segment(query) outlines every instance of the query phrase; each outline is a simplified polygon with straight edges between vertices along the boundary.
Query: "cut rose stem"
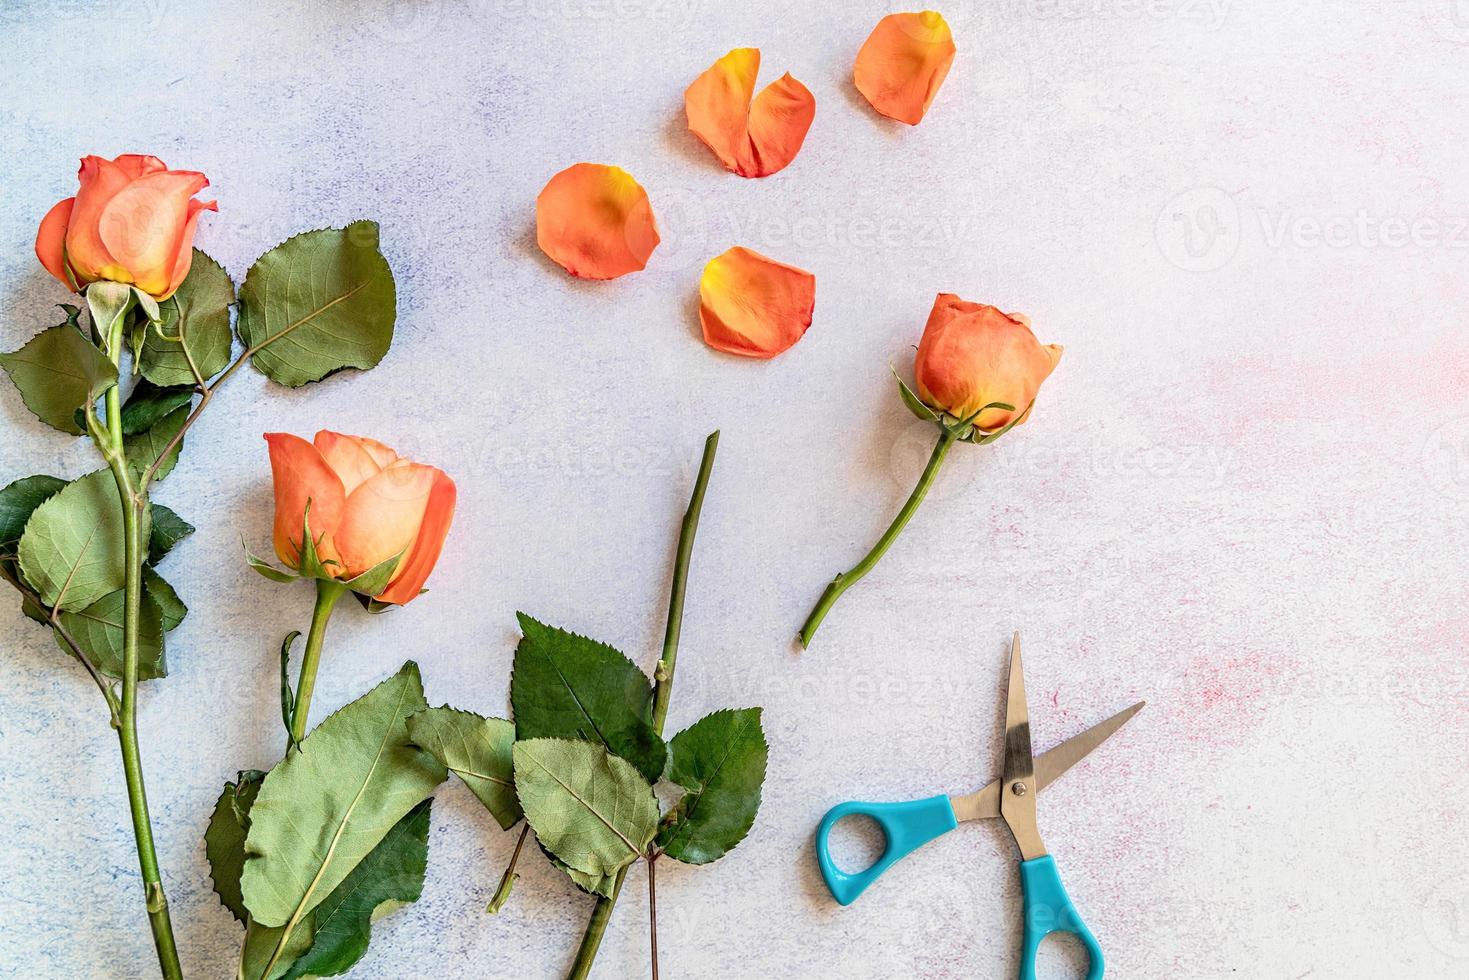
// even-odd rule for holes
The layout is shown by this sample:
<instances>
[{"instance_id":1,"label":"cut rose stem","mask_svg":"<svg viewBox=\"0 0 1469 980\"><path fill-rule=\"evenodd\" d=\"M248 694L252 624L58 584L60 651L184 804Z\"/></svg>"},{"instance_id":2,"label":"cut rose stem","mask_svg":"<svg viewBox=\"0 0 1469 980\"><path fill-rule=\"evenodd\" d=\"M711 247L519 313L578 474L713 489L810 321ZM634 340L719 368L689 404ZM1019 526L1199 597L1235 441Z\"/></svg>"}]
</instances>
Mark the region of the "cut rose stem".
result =
<instances>
[{"instance_id":1,"label":"cut rose stem","mask_svg":"<svg viewBox=\"0 0 1469 980\"><path fill-rule=\"evenodd\" d=\"M702 507L717 450L719 435L717 430L707 438L691 499L681 525L675 561L663 650L655 672L653 715L653 728L662 736L673 684L680 637L688 572ZM568 975L568 980L586 980L596 956L627 873L626 866L616 876L610 897L599 897ZM656 927L653 929L653 975L657 976L656 953ZM654 895L650 881L650 916L655 918Z\"/></svg>"},{"instance_id":2,"label":"cut rose stem","mask_svg":"<svg viewBox=\"0 0 1469 980\"><path fill-rule=\"evenodd\" d=\"M871 571L908 524L929 491L949 451L957 437L954 432L946 428L941 435L917 484L895 519L876 544L860 562L851 569L838 575L828 586L798 632L798 638L803 648L807 648L826 615L845 591Z\"/></svg>"}]
</instances>

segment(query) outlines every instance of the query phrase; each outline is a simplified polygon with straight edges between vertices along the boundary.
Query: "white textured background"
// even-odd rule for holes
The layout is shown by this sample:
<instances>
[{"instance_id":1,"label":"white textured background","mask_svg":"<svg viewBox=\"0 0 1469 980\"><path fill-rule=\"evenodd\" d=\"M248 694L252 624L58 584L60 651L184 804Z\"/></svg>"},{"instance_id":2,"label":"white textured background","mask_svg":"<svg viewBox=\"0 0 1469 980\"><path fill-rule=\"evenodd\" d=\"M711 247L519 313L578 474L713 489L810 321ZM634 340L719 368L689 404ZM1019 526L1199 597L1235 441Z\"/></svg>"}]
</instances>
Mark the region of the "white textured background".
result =
<instances>
[{"instance_id":1,"label":"white textured background","mask_svg":"<svg viewBox=\"0 0 1469 980\"><path fill-rule=\"evenodd\" d=\"M671 728L721 706L762 704L773 749L763 808L750 840L718 865L659 874L665 977L1009 977L1016 966L1019 886L1001 828L965 827L909 858L851 909L830 902L815 871L810 835L825 808L845 798L899 799L969 789L996 771L1003 658L1011 629L1024 629L1038 751L1140 697L1151 707L1043 798L1040 820L1070 888L1121 978L1453 978L1469 972L1469 662L1469 284L1469 3L1447 0L973 0L945 4L961 53L928 118L914 130L877 118L849 85L851 61L883 3L723 3L712 0L501 0L238 4L49 2L0 12L4 186L0 209L0 347L12 349L53 320L62 292L29 253L35 227L86 153L149 152L211 176L221 213L204 217L198 241L239 279L257 255L293 231L377 217L401 295L397 342L379 370L288 393L245 371L223 391L158 496L200 527L165 567L193 608L142 708L149 786L184 960L193 977L232 976L240 931L211 895L200 835L222 780L279 756L276 649L309 615L310 595L248 574L238 540L267 549L270 499L263 431L332 428L376 436L458 478L462 506L430 595L392 616L339 615L313 707L316 719L415 657L434 701L502 714L518 609L613 642L650 667L661 632L673 539L704 434L724 435L698 544ZM0 975L145 978L152 968L115 743L95 691L41 631L8 607L0 618ZM879 570L838 605L810 654L793 654L792 633L830 576L860 556L910 489L930 437L899 405L887 365L905 369L936 290L1030 313L1042 339L1068 348L1030 423L990 450L956 449L943 482ZM591 905L532 852L506 912L481 913L513 843L457 783L439 790L424 899L381 923L357 977L557 977ZM683 126L681 91L709 62L738 44L764 49L764 82L789 69L815 92L818 117L795 164L763 182L726 175ZM550 174L581 159L626 165L647 187L666 238L647 271L607 285L572 281L534 249L533 198ZM704 260L738 242L814 271L816 322L800 345L770 364L713 354L697 336L695 283ZM88 451L33 422L10 385L0 385L0 479L94 469ZM644 975L646 913L637 869L604 947L598 977Z\"/></svg>"}]
</instances>

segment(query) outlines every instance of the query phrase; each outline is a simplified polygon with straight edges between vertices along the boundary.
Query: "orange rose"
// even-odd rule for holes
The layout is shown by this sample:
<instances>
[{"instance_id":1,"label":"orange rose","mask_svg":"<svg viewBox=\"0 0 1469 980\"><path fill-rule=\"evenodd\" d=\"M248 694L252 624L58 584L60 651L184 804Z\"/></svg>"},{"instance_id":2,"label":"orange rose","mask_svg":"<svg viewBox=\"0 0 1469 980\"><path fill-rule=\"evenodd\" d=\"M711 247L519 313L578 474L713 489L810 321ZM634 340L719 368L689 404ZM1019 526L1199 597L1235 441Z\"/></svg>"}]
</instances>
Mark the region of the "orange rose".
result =
<instances>
[{"instance_id":1,"label":"orange rose","mask_svg":"<svg viewBox=\"0 0 1469 980\"><path fill-rule=\"evenodd\" d=\"M1018 314L1006 314L991 306L965 301L952 294L942 293L937 296L922 337L914 364L918 395L925 404L958 420L970 420L981 432L993 432L1015 421L1022 423L1042 384L1061 359L1062 346L1040 344L1029 327L1028 319ZM982 408L993 403L1013 404L1015 411Z\"/></svg>"},{"instance_id":2,"label":"orange rose","mask_svg":"<svg viewBox=\"0 0 1469 980\"><path fill-rule=\"evenodd\" d=\"M1039 389L1060 360L1062 347L1037 342L1025 317L982 304L967 302L952 294L938 293L924 331L915 360L916 395L899 379L903 400L915 414L937 425L939 435L928 462L909 497L890 526L860 562L832 579L797 634L803 647L808 646L825 617L841 596L875 567L914 516L934 482L951 448L958 442L987 446L1002 437L1009 429L1025 421ZM1013 408L989 407L1000 403Z\"/></svg>"},{"instance_id":3,"label":"orange rose","mask_svg":"<svg viewBox=\"0 0 1469 980\"><path fill-rule=\"evenodd\" d=\"M279 558L292 568L300 567L304 518L310 502L310 527L320 561L335 578L349 580L401 554L386 589L375 597L381 602L406 604L419 594L439 556L454 514L456 485L439 469L403 459L387 446L370 439L320 431L312 443L292 434L267 433L275 493L274 545Z\"/></svg>"},{"instance_id":4,"label":"orange rose","mask_svg":"<svg viewBox=\"0 0 1469 980\"><path fill-rule=\"evenodd\" d=\"M91 155L81 160L78 194L55 205L42 220L36 240L36 253L43 267L69 288L80 291L94 281L107 280L132 285L162 301L175 292L189 271L196 223L202 210L218 210L215 202L194 201L192 196L210 184L202 173L168 170L163 162L152 155L124 154L111 161Z\"/></svg>"}]
</instances>

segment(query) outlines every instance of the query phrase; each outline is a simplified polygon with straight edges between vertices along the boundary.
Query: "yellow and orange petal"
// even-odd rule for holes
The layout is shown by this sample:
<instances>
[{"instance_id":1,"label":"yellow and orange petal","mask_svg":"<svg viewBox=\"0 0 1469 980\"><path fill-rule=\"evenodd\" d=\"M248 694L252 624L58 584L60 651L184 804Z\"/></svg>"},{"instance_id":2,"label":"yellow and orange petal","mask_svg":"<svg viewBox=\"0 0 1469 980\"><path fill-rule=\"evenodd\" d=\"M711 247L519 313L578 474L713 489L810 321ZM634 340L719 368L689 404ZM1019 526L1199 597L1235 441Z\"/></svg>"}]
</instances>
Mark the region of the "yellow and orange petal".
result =
<instances>
[{"instance_id":1,"label":"yellow and orange petal","mask_svg":"<svg viewBox=\"0 0 1469 980\"><path fill-rule=\"evenodd\" d=\"M537 242L544 253L576 277L606 281L644 268L660 239L647 193L627 171L615 166L579 162L554 176L537 197Z\"/></svg>"},{"instance_id":2,"label":"yellow and orange petal","mask_svg":"<svg viewBox=\"0 0 1469 980\"><path fill-rule=\"evenodd\" d=\"M349 576L360 574L387 560L405 555L416 539L439 470L401 458L365 481L347 496L341 521L334 534L334 542Z\"/></svg>"},{"instance_id":3,"label":"yellow and orange petal","mask_svg":"<svg viewBox=\"0 0 1469 980\"><path fill-rule=\"evenodd\" d=\"M106 206L133 179L130 173L132 164L126 169L105 158L90 155L82 159L78 175L79 185L65 240L67 257L79 280L88 282L104 278L126 283L132 283L132 277L127 270L115 262L100 238L99 225Z\"/></svg>"},{"instance_id":4,"label":"yellow and orange petal","mask_svg":"<svg viewBox=\"0 0 1469 980\"><path fill-rule=\"evenodd\" d=\"M362 484L398 458L394 451L374 440L323 430L314 435L313 445L342 482L345 492L349 495Z\"/></svg>"},{"instance_id":5,"label":"yellow and orange petal","mask_svg":"<svg viewBox=\"0 0 1469 980\"><path fill-rule=\"evenodd\" d=\"M439 557L453 518L457 495L456 487L452 480L442 472L435 470L435 478L414 545L400 564L389 587L376 598L381 602L405 604L420 594Z\"/></svg>"},{"instance_id":6,"label":"yellow and orange petal","mask_svg":"<svg viewBox=\"0 0 1469 980\"><path fill-rule=\"evenodd\" d=\"M173 295L186 278L191 268L193 247L193 242L200 214L205 210L218 212L217 201L202 202L191 200L189 204L188 219L181 233L169 280L167 292L159 298L165 299Z\"/></svg>"},{"instance_id":7,"label":"yellow and orange petal","mask_svg":"<svg viewBox=\"0 0 1469 980\"><path fill-rule=\"evenodd\" d=\"M173 280L181 245L190 246L199 210L214 205L191 201L192 196L209 184L203 173L181 171L146 171L118 191L102 208L97 225L98 236L112 262L129 272L129 281L161 300L171 295L176 286Z\"/></svg>"},{"instance_id":8,"label":"yellow and orange petal","mask_svg":"<svg viewBox=\"0 0 1469 980\"><path fill-rule=\"evenodd\" d=\"M738 48L727 53L696 79L685 91L685 107L689 127L716 155L728 170L748 178L764 177L784 169L797 156L814 117L815 101L810 91L788 73L766 87L757 97L754 92L761 59L759 48Z\"/></svg>"},{"instance_id":9,"label":"yellow and orange petal","mask_svg":"<svg viewBox=\"0 0 1469 980\"><path fill-rule=\"evenodd\" d=\"M273 541L277 555L290 567L299 567L306 510L309 500L311 532L317 543L318 556L322 561L337 560L339 556L333 544L333 534L341 522L346 499L342 483L312 443L289 433L266 433L274 484L275 510Z\"/></svg>"},{"instance_id":10,"label":"yellow and orange petal","mask_svg":"<svg viewBox=\"0 0 1469 980\"><path fill-rule=\"evenodd\" d=\"M981 431L993 432L1018 419L1023 422L1043 383L1058 364L1064 349L1058 345L1042 345L1034 336L1026 316L1005 313L989 305L965 301L952 294L937 295L915 358L915 379L921 401L957 419L971 419ZM982 408L996 402L1014 406L1014 411Z\"/></svg>"},{"instance_id":11,"label":"yellow and orange petal","mask_svg":"<svg viewBox=\"0 0 1469 980\"><path fill-rule=\"evenodd\" d=\"M44 217L39 227L35 247L37 257L45 269L70 289L75 289L79 284L72 281L68 274L65 252L65 238L68 224L75 202L75 198L67 198L57 203Z\"/></svg>"},{"instance_id":12,"label":"yellow and orange petal","mask_svg":"<svg viewBox=\"0 0 1469 980\"><path fill-rule=\"evenodd\" d=\"M773 358L798 342L811 324L815 297L815 276L807 271L774 260L738 245L710 261L705 267L700 284L700 319L705 342L716 349L740 356L763 359Z\"/></svg>"},{"instance_id":13,"label":"yellow and orange petal","mask_svg":"<svg viewBox=\"0 0 1469 980\"><path fill-rule=\"evenodd\" d=\"M859 50L854 69L855 86L879 113L911 125L921 121L949 72L956 50L950 29L942 15L933 10L916 13L896 13L882 18Z\"/></svg>"}]
</instances>

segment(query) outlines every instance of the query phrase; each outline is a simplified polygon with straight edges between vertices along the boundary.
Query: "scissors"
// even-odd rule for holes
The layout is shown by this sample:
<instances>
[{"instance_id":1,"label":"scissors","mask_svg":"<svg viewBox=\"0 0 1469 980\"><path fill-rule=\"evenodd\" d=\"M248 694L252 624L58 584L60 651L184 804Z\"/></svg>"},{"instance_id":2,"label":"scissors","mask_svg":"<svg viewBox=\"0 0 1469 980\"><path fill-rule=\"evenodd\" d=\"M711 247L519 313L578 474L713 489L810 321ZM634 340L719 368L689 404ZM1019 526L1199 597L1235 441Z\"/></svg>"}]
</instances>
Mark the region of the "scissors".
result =
<instances>
[{"instance_id":1,"label":"scissors","mask_svg":"<svg viewBox=\"0 0 1469 980\"><path fill-rule=\"evenodd\" d=\"M852 903L872 882L901 858L966 821L1002 817L1021 853L1020 873L1024 895L1024 920L1020 980L1035 980L1036 956L1042 941L1054 932L1076 935L1090 954L1087 980L1100 980L1105 969L1101 947L1072 904L1037 828L1037 794L1115 733L1146 704L1137 703L1037 757L1033 758L1019 636L1017 631L1012 642L1007 694L1002 775L974 794L952 797L944 795L903 803L845 802L828 811L817 831L816 851L823 876L834 898L843 906ZM883 855L867 870L850 874L836 867L828 847L830 831L840 819L855 814L876 820L887 841Z\"/></svg>"}]
</instances>

